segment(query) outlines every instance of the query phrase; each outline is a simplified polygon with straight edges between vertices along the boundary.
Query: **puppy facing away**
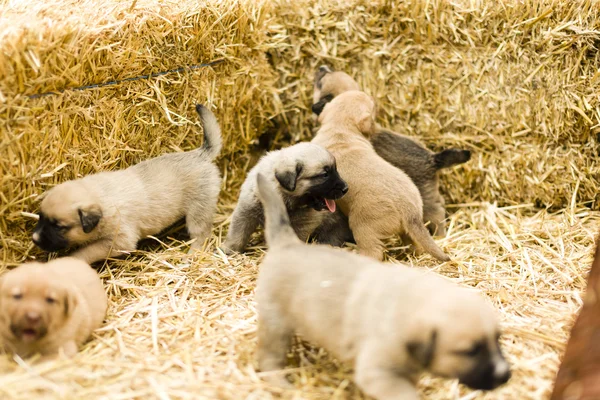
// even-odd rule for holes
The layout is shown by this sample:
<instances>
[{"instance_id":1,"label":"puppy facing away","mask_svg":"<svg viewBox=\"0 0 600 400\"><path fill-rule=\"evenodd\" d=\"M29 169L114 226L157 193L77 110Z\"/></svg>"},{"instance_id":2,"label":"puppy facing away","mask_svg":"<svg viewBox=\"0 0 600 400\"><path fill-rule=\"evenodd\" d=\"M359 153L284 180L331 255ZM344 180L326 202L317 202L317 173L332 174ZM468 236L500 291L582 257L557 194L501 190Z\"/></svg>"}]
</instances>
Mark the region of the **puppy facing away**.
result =
<instances>
[{"instance_id":1,"label":"puppy facing away","mask_svg":"<svg viewBox=\"0 0 600 400\"><path fill-rule=\"evenodd\" d=\"M37 225L33 234L33 242L45 251L56 251L75 245L81 247L71 255L89 263L135 250L139 240L147 236L156 234L185 217L188 232L194 241L192 249L201 248L204 241L210 234L220 188L220 174L213 161L221 150L220 127L213 113L203 105L196 105L204 130L204 143L202 147L188 152L167 154L145 161L124 170L98 173L60 184L49 190L42 201Z\"/></svg>"},{"instance_id":2,"label":"puppy facing away","mask_svg":"<svg viewBox=\"0 0 600 400\"><path fill-rule=\"evenodd\" d=\"M5 350L15 353L22 357L28 357L38 353L44 356L50 356L58 353L61 348L68 357L75 355L80 347L90 336L93 331L102 325L107 309L107 297L100 279L97 274L87 263L75 258L59 258L45 264L34 262L24 264L0 276L0 339Z\"/></svg>"},{"instance_id":3,"label":"puppy facing away","mask_svg":"<svg viewBox=\"0 0 600 400\"><path fill-rule=\"evenodd\" d=\"M305 339L323 346L339 359L353 364L356 384L367 394L381 400L408 400L419 398L414 385L419 373L426 370L443 377L454 378L474 389L494 389L510 378L510 368L501 351L499 344L500 331L494 310L476 292L458 286L430 272L402 265L383 264L366 257L327 246L303 244L295 235L281 197L268 179L259 174L257 178L258 192L265 209L266 221L265 234L269 249L260 266L256 292L258 319L258 364L262 372L283 370L292 336L297 332Z\"/></svg>"},{"instance_id":4,"label":"puppy facing away","mask_svg":"<svg viewBox=\"0 0 600 400\"><path fill-rule=\"evenodd\" d=\"M423 218L431 233L440 236L445 236L446 230L444 222L445 216L444 200L439 191L439 185L438 170L449 168L467 162L471 156L470 151L452 148L436 153L429 150L415 139L410 137L377 127L377 130L370 139L377 154L387 161L407 174L419 189L423 203ZM315 74L313 106L312 107L313 112L318 115L322 112L324 106L336 96L348 90L358 90L358 84L347 74L341 71L334 71L326 66L321 66Z\"/></svg>"},{"instance_id":5,"label":"puppy facing away","mask_svg":"<svg viewBox=\"0 0 600 400\"><path fill-rule=\"evenodd\" d=\"M301 240L306 241L308 237L321 223L326 213L336 211L335 200L340 198L347 192L348 187L338 174L335 159L327 150L313 143L299 143L292 146L266 154L250 171L241 189L239 200L234 212L226 240L221 247L227 252L242 252L249 241L251 235L264 220L263 208L257 196L256 177L259 172L265 175L278 187L285 201L294 229Z\"/></svg>"},{"instance_id":6,"label":"puppy facing away","mask_svg":"<svg viewBox=\"0 0 600 400\"><path fill-rule=\"evenodd\" d=\"M348 216L348 223L360 253L381 260L384 248L382 240L397 234L408 234L413 240L418 249L422 248L439 260L446 261L450 259L437 245L423 224L423 206L420 194L416 186L404 172L385 161L375 152L372 145L364 135L370 136L375 128L374 116L375 112L375 105L371 97L360 91L348 91L337 96L327 104L319 117L321 126L312 142L321 145L332 153L336 160L341 177L348 182L349 190L344 197L336 201L344 215Z\"/></svg>"}]
</instances>

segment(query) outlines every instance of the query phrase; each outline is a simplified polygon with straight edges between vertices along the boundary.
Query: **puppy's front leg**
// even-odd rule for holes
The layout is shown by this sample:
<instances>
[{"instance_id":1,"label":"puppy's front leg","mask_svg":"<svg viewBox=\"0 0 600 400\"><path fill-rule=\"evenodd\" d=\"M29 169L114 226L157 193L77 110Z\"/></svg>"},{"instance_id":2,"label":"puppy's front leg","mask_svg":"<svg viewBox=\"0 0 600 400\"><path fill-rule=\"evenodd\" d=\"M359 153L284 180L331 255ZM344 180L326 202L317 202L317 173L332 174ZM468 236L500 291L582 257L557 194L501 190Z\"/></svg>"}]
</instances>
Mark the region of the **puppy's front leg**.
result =
<instances>
[{"instance_id":1,"label":"puppy's front leg","mask_svg":"<svg viewBox=\"0 0 600 400\"><path fill-rule=\"evenodd\" d=\"M234 211L225 243L221 246L224 251L229 254L233 252L242 252L245 248L252 234L256 230L261 220L262 214L262 207L257 202L254 204L245 204L239 203Z\"/></svg>"},{"instance_id":2,"label":"puppy's front leg","mask_svg":"<svg viewBox=\"0 0 600 400\"><path fill-rule=\"evenodd\" d=\"M357 358L355 368L355 381L365 394L373 397L378 400L418 400L419 396L409 376L403 376L396 370L387 366L382 366L378 361L376 357L377 352L370 348L362 350Z\"/></svg>"},{"instance_id":3,"label":"puppy's front leg","mask_svg":"<svg viewBox=\"0 0 600 400\"><path fill-rule=\"evenodd\" d=\"M278 313L272 310L263 310L259 311L258 326L258 341L257 356L260 371L265 372L283 370L286 362L286 355L290 345L292 332L286 324L284 318L278 317ZM264 378L277 386L287 387L291 386L284 376L279 375Z\"/></svg>"},{"instance_id":4,"label":"puppy's front leg","mask_svg":"<svg viewBox=\"0 0 600 400\"><path fill-rule=\"evenodd\" d=\"M134 251L137 246L137 241L131 239L126 241L107 239L105 240L101 240L92 243L74 252L71 256L82 260L88 263L88 264L111 257L118 257L123 255L123 251ZM124 242L125 246L122 246Z\"/></svg>"},{"instance_id":5,"label":"puppy's front leg","mask_svg":"<svg viewBox=\"0 0 600 400\"><path fill-rule=\"evenodd\" d=\"M71 358L75 356L76 355L78 351L78 347L74 340L73 342L73 340L66 342L65 344L61 346L66 357Z\"/></svg>"}]
</instances>

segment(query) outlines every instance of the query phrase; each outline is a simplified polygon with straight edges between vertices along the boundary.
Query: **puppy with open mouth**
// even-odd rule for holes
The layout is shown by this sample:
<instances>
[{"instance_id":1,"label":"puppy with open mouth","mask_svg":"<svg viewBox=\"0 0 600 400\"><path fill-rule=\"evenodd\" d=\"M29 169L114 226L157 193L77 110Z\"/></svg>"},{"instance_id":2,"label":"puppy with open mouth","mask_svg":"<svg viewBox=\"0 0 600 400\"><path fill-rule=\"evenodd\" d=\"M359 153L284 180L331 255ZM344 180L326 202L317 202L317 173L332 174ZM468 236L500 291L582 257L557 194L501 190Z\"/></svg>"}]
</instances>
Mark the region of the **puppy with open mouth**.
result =
<instances>
[{"instance_id":1,"label":"puppy with open mouth","mask_svg":"<svg viewBox=\"0 0 600 400\"><path fill-rule=\"evenodd\" d=\"M284 202L273 184L260 173L257 177L257 189L265 211L266 221L265 232L268 250L260 266L256 292L258 319L258 363L261 371L268 372L284 369L292 336L297 332L305 339L323 346L340 360L353 364L355 382L367 394L377 399L394 399L413 400L419 398L414 384L422 370L444 377L454 378L474 389L492 390L510 379L510 368L499 346L500 331L494 310L475 291L460 287L433 273L403 265L379 263L370 258L327 246L307 245L299 240L291 227Z\"/></svg>"},{"instance_id":2,"label":"puppy with open mouth","mask_svg":"<svg viewBox=\"0 0 600 400\"><path fill-rule=\"evenodd\" d=\"M312 143L299 143L283 149L270 152L261 158L257 164L251 169L241 189L239 199L233 214L227 237L221 248L227 252L240 252L244 250L252 234L264 220L263 208L257 196L256 177L259 172L265 175L279 188L287 207L296 233L302 241L306 241L316 227L320 225L327 212L336 212L335 200L339 199L348 191L348 186L338 175L335 158L322 147Z\"/></svg>"},{"instance_id":3,"label":"puppy with open mouth","mask_svg":"<svg viewBox=\"0 0 600 400\"><path fill-rule=\"evenodd\" d=\"M384 252L383 240L397 234L408 234L419 250L423 249L439 260L446 261L450 259L437 245L425 227L423 221L423 205L420 193L410 178L401 170L393 166L377 155L367 137L373 134L376 126L374 119L375 105L371 97L360 91L347 91L337 96L327 104L319 117L320 127L312 142L322 146L332 153L336 160L341 177L348 182L349 189L347 194L336 202L344 215L348 216L348 223L360 253L381 260Z\"/></svg>"},{"instance_id":4,"label":"puppy with open mouth","mask_svg":"<svg viewBox=\"0 0 600 400\"><path fill-rule=\"evenodd\" d=\"M100 279L95 271L85 262L72 258L59 258L45 264L34 262L24 264L0 276L0 337L5 350L15 353L22 357L28 357L38 353L44 356L54 355L62 349L66 356L72 356L76 354L80 345L87 341L93 331L102 325L107 309L107 297Z\"/></svg>"},{"instance_id":5,"label":"puppy with open mouth","mask_svg":"<svg viewBox=\"0 0 600 400\"><path fill-rule=\"evenodd\" d=\"M452 148L436 153L432 152L415 139L377 126L376 131L370 139L377 154L387 161L407 174L419 189L423 203L423 218L431 233L440 236L446 236L445 217L445 201L439 190L439 170L449 168L467 162L471 156L471 151ZM318 116L328 102L341 93L351 90L360 90L357 82L349 75L341 71L334 71L326 66L321 66L315 74L312 111Z\"/></svg>"},{"instance_id":6,"label":"puppy with open mouth","mask_svg":"<svg viewBox=\"0 0 600 400\"><path fill-rule=\"evenodd\" d=\"M220 188L220 173L214 162L222 147L220 129L217 119L209 109L197 104L196 109L204 129L204 142L201 148L188 152L167 154L145 161L121 171L103 172L57 185L46 193L41 203L38 223L33 234L33 242L45 251L58 251L74 245L82 246L71 255L90 263L109 257L119 256L136 248L139 240L149 235L155 235L184 218L191 238L195 240L191 247L195 249L201 248L205 240L210 234Z\"/></svg>"}]
</instances>

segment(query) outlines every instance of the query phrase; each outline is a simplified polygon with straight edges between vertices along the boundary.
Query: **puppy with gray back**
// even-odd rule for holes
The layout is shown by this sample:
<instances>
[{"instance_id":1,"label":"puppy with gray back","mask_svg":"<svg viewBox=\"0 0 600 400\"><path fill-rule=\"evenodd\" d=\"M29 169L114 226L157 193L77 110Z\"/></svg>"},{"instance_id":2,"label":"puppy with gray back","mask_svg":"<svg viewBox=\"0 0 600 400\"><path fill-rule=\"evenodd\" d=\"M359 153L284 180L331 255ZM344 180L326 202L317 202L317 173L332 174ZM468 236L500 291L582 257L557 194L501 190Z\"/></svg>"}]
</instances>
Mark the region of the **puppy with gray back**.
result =
<instances>
[{"instance_id":1,"label":"puppy with gray back","mask_svg":"<svg viewBox=\"0 0 600 400\"><path fill-rule=\"evenodd\" d=\"M341 177L348 182L349 190L344 197L336 201L344 215L348 216L348 223L354 237L360 253L371 256L379 260L383 258L383 240L397 234L408 234L419 250L423 249L438 259L446 262L450 258L438 247L423 224L423 206L420 194L415 185L407 175L378 156L366 136L370 136L375 128L375 105L371 97L360 91L348 91L337 96L326 105L319 118L321 126L312 142L321 145L331 152L336 159Z\"/></svg>"},{"instance_id":2,"label":"puppy with gray back","mask_svg":"<svg viewBox=\"0 0 600 400\"><path fill-rule=\"evenodd\" d=\"M82 246L71 255L90 263L109 257L118 256L136 249L139 240L149 235L155 235L184 217L190 237L195 240L191 249L201 248L205 240L210 234L220 188L220 173L213 162L221 148L221 137L219 124L212 112L202 105L197 105L196 110L200 117L204 130L204 143L201 148L188 152L167 154L145 161L121 171L104 172L59 184L46 193L41 204L38 223L33 234L33 242L46 251L56 251L75 245Z\"/></svg>"},{"instance_id":3,"label":"puppy with gray back","mask_svg":"<svg viewBox=\"0 0 600 400\"><path fill-rule=\"evenodd\" d=\"M370 140L377 154L387 161L407 174L419 189L423 203L423 218L431 233L440 236L445 236L446 228L444 223L445 215L445 202L439 190L439 181L438 172L442 169L449 168L467 162L471 156L470 151L452 148L436 153L429 150L415 139L378 127L376 131ZM356 81L346 73L339 71L334 71L326 66L321 66L315 74L312 111L318 116L322 111L325 105L338 95L349 90L359 90Z\"/></svg>"},{"instance_id":4,"label":"puppy with gray back","mask_svg":"<svg viewBox=\"0 0 600 400\"><path fill-rule=\"evenodd\" d=\"M264 220L263 208L257 196L256 177L259 172L265 175L278 187L285 201L294 229L301 240L306 241L308 237L321 222L327 213L336 211L335 200L340 198L347 192L348 187L338 174L334 157L322 147L311 143L300 143L280 150L270 152L262 158L250 171L241 189L239 199L233 214L227 237L222 247L226 252L243 251L247 244L251 235Z\"/></svg>"},{"instance_id":5,"label":"puppy with gray back","mask_svg":"<svg viewBox=\"0 0 600 400\"><path fill-rule=\"evenodd\" d=\"M72 258L59 258L44 264L35 262L24 264L0 276L0 339L5 350L15 353L22 357L28 357L38 353L44 356L52 356L61 350L68 356L74 356L78 349L103 322L107 308L107 297L100 279L95 271L83 261Z\"/></svg>"},{"instance_id":6,"label":"puppy with gray back","mask_svg":"<svg viewBox=\"0 0 600 400\"><path fill-rule=\"evenodd\" d=\"M455 378L474 389L492 389L506 382L510 376L509 366L502 354L499 344L500 331L494 310L475 292L458 286L430 272L398 264L386 265L356 254L327 246L303 244L294 234L282 198L268 178L258 174L257 187L266 215L265 235L269 249L259 268L256 292L258 316L258 362L261 372L276 371L284 368L292 336L297 332L305 339L323 346L340 360L353 364L355 382L367 394L381 400L409 400L419 398L414 385L419 373L426 370L443 377Z\"/></svg>"}]
</instances>

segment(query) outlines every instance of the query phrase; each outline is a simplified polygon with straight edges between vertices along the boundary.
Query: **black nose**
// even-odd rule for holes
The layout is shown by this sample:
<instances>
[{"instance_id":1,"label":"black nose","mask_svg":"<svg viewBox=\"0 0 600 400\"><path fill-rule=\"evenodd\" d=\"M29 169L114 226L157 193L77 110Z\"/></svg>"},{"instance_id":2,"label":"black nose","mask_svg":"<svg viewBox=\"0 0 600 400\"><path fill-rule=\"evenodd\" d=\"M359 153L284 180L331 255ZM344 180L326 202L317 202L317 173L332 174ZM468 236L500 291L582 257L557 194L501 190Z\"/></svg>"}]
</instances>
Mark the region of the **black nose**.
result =
<instances>
[{"instance_id":1,"label":"black nose","mask_svg":"<svg viewBox=\"0 0 600 400\"><path fill-rule=\"evenodd\" d=\"M341 190L342 193L345 194L348 192L348 188L347 183Z\"/></svg>"}]
</instances>

